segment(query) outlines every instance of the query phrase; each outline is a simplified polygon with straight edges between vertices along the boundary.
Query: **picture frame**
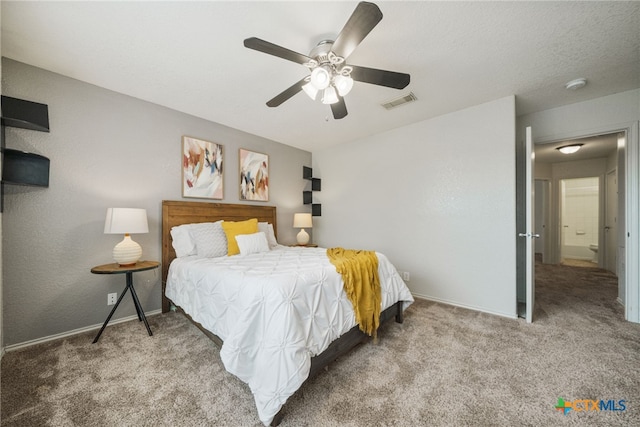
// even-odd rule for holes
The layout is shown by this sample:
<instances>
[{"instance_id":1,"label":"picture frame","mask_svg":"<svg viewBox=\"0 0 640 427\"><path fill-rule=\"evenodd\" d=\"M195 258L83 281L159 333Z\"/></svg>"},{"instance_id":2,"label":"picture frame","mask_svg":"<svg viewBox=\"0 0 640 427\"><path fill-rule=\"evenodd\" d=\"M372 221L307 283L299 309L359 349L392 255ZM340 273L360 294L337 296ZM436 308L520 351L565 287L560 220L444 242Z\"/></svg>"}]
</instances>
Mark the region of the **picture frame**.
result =
<instances>
[{"instance_id":1,"label":"picture frame","mask_svg":"<svg viewBox=\"0 0 640 427\"><path fill-rule=\"evenodd\" d=\"M224 165L224 153L223 146L220 144L188 136L182 136L182 196L186 198L202 198L207 199L222 200L224 196L224 173L223 169Z\"/></svg>"},{"instance_id":2,"label":"picture frame","mask_svg":"<svg viewBox=\"0 0 640 427\"><path fill-rule=\"evenodd\" d=\"M239 172L240 192L239 196L240 200L265 201L269 201L269 155L245 149L239 148Z\"/></svg>"}]
</instances>

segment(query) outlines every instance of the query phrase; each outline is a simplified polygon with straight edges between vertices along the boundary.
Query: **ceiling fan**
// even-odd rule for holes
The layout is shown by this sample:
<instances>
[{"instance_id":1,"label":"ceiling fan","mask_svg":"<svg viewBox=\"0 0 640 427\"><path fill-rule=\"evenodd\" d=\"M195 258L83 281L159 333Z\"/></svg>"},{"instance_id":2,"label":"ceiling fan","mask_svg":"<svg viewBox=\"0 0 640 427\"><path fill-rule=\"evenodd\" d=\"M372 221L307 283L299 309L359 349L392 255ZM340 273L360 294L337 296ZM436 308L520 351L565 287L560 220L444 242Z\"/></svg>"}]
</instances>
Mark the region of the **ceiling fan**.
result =
<instances>
[{"instance_id":1,"label":"ceiling fan","mask_svg":"<svg viewBox=\"0 0 640 427\"><path fill-rule=\"evenodd\" d=\"M343 119L347 114L344 97L351 89L355 80L356 81L398 89L404 89L410 82L410 75L402 73L351 65L347 65L345 61L360 43L381 20L383 16L377 5L367 2L360 2L335 40L322 40L307 56L255 37L244 39L245 47L301 64L308 68L311 73L267 102L268 107L277 107L302 90L315 100L318 94L322 92L321 99L324 104L330 104L334 119Z\"/></svg>"}]
</instances>

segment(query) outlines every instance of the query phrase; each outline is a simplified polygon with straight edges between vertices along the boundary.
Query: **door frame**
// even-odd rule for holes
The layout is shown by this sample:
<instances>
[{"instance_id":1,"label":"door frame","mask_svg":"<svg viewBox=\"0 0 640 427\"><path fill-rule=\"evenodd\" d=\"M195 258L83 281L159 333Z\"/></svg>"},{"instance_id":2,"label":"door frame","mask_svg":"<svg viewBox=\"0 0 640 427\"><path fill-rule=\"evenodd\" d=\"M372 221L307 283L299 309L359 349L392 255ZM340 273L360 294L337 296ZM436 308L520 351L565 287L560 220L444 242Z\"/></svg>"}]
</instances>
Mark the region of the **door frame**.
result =
<instances>
[{"instance_id":1,"label":"door frame","mask_svg":"<svg viewBox=\"0 0 640 427\"><path fill-rule=\"evenodd\" d=\"M536 222L540 222L542 226L541 229L536 227L536 233L540 234L539 242L541 246L541 263L549 263L550 251L550 246L551 242L548 231L550 222L550 212L551 190L551 180L544 178L535 178L534 180L537 189L538 183L541 191L535 191L536 199L535 207L536 211L535 218ZM539 201L541 202L541 206L537 206Z\"/></svg>"},{"instance_id":2,"label":"door frame","mask_svg":"<svg viewBox=\"0 0 640 427\"><path fill-rule=\"evenodd\" d=\"M601 267L618 275L618 244L610 248L609 241L610 232L611 228L612 213L610 209L610 200L611 194L610 189L611 179L615 181L615 188L618 189L618 167L607 171L604 178L604 184L603 223L601 228L602 240L599 244L603 249L599 255L601 258ZM618 237L618 213L619 203L617 200L617 191L615 200L614 231ZM612 256L614 256L613 267L610 262ZM618 238L615 239L617 243Z\"/></svg>"},{"instance_id":3,"label":"door frame","mask_svg":"<svg viewBox=\"0 0 640 427\"><path fill-rule=\"evenodd\" d=\"M611 133L624 132L626 136L626 144L622 147L624 158L624 174L618 174L618 185L620 188L622 176L624 178L623 184L625 197L624 204L624 232L625 240L624 261L619 264L624 271L618 273L618 280L624 280L624 293L625 319L631 322L640 323L640 182L640 147L638 121L618 124L606 125L586 131L575 131L534 139L534 144L545 144L567 139L577 139Z\"/></svg>"}]
</instances>

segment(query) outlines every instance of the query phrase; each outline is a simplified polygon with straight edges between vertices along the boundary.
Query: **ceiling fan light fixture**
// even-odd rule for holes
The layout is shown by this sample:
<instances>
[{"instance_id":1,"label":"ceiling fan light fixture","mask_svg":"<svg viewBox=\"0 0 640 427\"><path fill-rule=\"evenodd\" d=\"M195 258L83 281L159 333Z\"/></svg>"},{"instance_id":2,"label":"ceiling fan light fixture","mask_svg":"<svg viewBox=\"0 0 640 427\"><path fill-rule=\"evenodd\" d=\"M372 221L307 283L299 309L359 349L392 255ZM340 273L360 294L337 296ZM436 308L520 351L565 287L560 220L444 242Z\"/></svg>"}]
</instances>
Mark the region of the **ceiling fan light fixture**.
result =
<instances>
[{"instance_id":1,"label":"ceiling fan light fixture","mask_svg":"<svg viewBox=\"0 0 640 427\"><path fill-rule=\"evenodd\" d=\"M562 146L555 149L559 150L561 153L566 154L572 154L576 152L580 149L583 144L569 144L571 145Z\"/></svg>"},{"instance_id":2,"label":"ceiling fan light fixture","mask_svg":"<svg viewBox=\"0 0 640 427\"><path fill-rule=\"evenodd\" d=\"M318 90L323 90L327 88L330 84L331 80L331 72L326 68L330 67L322 65L324 66L318 66L312 70L310 83Z\"/></svg>"},{"instance_id":3,"label":"ceiling fan light fixture","mask_svg":"<svg viewBox=\"0 0 640 427\"><path fill-rule=\"evenodd\" d=\"M350 92L352 88L354 83L351 77L340 74L334 78L334 84L339 94L344 97Z\"/></svg>"},{"instance_id":4,"label":"ceiling fan light fixture","mask_svg":"<svg viewBox=\"0 0 640 427\"><path fill-rule=\"evenodd\" d=\"M316 100L318 92L319 92L310 82L302 86L302 88L307 95L313 100Z\"/></svg>"},{"instance_id":5,"label":"ceiling fan light fixture","mask_svg":"<svg viewBox=\"0 0 640 427\"><path fill-rule=\"evenodd\" d=\"M309 70L310 74L266 102L267 107L277 107L298 93L304 90L310 98L317 99L318 92L322 91L322 103L331 105L331 109L334 119L338 120L347 116L347 110L343 97L349 93L355 81L396 89L403 89L411 82L409 74L345 64L345 62L365 38L383 18L380 8L372 2L360 1L346 23L335 38L322 40L306 55L293 51L256 37L251 37L244 40L244 47L303 65Z\"/></svg>"},{"instance_id":6,"label":"ceiling fan light fixture","mask_svg":"<svg viewBox=\"0 0 640 427\"><path fill-rule=\"evenodd\" d=\"M324 91L322 101L323 104L334 104L334 103L338 102L338 97L335 88L332 86L328 86Z\"/></svg>"}]
</instances>

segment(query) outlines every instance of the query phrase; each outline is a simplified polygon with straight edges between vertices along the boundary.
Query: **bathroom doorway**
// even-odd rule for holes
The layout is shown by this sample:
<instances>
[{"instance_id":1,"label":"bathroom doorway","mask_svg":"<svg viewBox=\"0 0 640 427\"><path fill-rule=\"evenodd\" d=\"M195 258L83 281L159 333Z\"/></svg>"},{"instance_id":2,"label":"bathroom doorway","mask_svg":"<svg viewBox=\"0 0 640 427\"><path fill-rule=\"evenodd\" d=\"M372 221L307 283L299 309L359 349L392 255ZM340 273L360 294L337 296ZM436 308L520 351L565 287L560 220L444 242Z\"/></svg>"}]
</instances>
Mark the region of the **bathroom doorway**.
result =
<instances>
[{"instance_id":1,"label":"bathroom doorway","mask_svg":"<svg viewBox=\"0 0 640 427\"><path fill-rule=\"evenodd\" d=\"M560 260L561 264L579 267L598 267L599 263L600 219L601 206L600 201L600 179L595 176L591 177L563 179L559 179L560 201Z\"/></svg>"}]
</instances>

